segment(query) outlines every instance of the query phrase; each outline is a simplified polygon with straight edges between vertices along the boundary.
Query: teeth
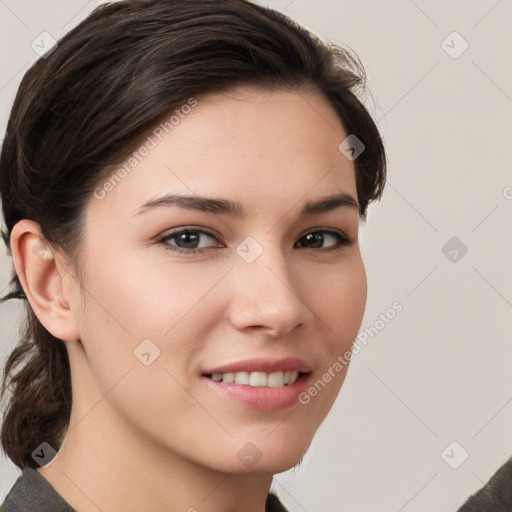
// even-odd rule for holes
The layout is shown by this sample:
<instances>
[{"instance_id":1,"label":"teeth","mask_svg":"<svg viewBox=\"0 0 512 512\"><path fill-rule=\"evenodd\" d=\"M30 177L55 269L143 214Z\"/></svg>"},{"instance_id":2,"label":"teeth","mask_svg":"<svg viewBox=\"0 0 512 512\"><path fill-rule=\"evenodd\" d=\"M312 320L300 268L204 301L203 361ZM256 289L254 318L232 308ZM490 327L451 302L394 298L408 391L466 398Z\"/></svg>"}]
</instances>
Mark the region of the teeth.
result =
<instances>
[{"instance_id":1,"label":"teeth","mask_svg":"<svg viewBox=\"0 0 512 512\"><path fill-rule=\"evenodd\" d=\"M232 383L234 382L235 374L233 373L227 373L223 374L223 381L228 383Z\"/></svg>"},{"instance_id":2,"label":"teeth","mask_svg":"<svg viewBox=\"0 0 512 512\"><path fill-rule=\"evenodd\" d=\"M299 373L298 371L277 371L268 374L264 372L247 372L225 373L224 374L216 373L211 375L212 380L219 382L242 384L243 385L249 385L255 387L280 387L292 384L297 380Z\"/></svg>"},{"instance_id":3,"label":"teeth","mask_svg":"<svg viewBox=\"0 0 512 512\"><path fill-rule=\"evenodd\" d=\"M288 379L288 383L293 383L297 380L299 373L298 371L291 371L289 374Z\"/></svg>"},{"instance_id":4,"label":"teeth","mask_svg":"<svg viewBox=\"0 0 512 512\"><path fill-rule=\"evenodd\" d=\"M267 386L270 387L279 387L284 385L285 383L285 377L282 371L279 371L268 374Z\"/></svg>"},{"instance_id":5,"label":"teeth","mask_svg":"<svg viewBox=\"0 0 512 512\"><path fill-rule=\"evenodd\" d=\"M246 385L250 384L250 374L247 372L237 372L236 374L235 372L235 377L234 382L237 384L241 384Z\"/></svg>"},{"instance_id":6,"label":"teeth","mask_svg":"<svg viewBox=\"0 0 512 512\"><path fill-rule=\"evenodd\" d=\"M259 387L259 386L263 387L268 385L268 378L266 373L260 372L252 372L249 376L249 385L252 386Z\"/></svg>"}]
</instances>

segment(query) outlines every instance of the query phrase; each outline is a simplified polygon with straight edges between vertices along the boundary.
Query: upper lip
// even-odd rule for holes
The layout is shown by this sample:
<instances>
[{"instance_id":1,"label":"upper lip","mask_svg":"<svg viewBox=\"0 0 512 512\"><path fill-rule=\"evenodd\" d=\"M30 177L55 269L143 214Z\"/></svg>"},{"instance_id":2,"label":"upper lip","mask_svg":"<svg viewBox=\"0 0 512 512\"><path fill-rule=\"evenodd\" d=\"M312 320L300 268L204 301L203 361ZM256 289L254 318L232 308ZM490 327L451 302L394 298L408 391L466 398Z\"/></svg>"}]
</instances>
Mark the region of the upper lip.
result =
<instances>
[{"instance_id":1,"label":"upper lip","mask_svg":"<svg viewBox=\"0 0 512 512\"><path fill-rule=\"evenodd\" d=\"M297 371L301 373L308 373L312 371L310 365L302 359L295 357L287 357L279 359L255 358L236 362L220 366L203 371L203 374L215 374L246 372L261 372L270 373L278 371Z\"/></svg>"}]
</instances>

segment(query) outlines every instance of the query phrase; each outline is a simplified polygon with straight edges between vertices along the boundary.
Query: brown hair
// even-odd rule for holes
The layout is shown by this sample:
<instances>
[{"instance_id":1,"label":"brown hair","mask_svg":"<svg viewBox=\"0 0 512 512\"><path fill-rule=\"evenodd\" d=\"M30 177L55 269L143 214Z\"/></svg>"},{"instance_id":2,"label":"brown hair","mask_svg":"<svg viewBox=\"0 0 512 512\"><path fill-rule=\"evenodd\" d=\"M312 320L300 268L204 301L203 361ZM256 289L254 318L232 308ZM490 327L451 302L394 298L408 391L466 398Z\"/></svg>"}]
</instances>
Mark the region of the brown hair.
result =
<instances>
[{"instance_id":1,"label":"brown hair","mask_svg":"<svg viewBox=\"0 0 512 512\"><path fill-rule=\"evenodd\" d=\"M22 79L10 115L0 158L0 192L7 231L3 235L8 247L11 229L21 219L30 219L38 223L46 240L61 251L74 263L78 276L80 244L83 239L83 214L96 186L140 144L157 121L195 96L228 90L238 85L249 84L268 90L318 91L326 97L338 115L347 133L355 135L366 148L355 161L357 191L361 218L365 219L368 204L381 196L385 181L386 161L383 144L376 126L357 94L365 92L365 73L357 57L337 44L325 43L280 12L242 0L125 0L98 7L83 21L59 40L55 49L35 62ZM44 329L27 301L26 318L20 340L8 358L4 369L0 399L10 388L12 392L3 415L1 445L7 456L19 467L38 467L31 453L44 441L59 450L70 419L72 397L70 367L65 344ZM14 273L11 283L12 291L2 301L12 297L25 298L18 276Z\"/></svg>"}]
</instances>

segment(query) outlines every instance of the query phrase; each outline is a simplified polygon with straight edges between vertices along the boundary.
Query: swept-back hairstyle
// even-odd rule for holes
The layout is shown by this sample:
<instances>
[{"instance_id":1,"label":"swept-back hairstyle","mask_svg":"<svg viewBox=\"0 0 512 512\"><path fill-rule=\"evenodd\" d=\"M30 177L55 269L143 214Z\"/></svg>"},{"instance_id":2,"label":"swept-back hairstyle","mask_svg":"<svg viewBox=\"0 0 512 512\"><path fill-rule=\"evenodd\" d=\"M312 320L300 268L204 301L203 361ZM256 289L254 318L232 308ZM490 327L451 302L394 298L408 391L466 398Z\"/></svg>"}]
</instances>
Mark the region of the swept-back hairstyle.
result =
<instances>
[{"instance_id":1,"label":"swept-back hairstyle","mask_svg":"<svg viewBox=\"0 0 512 512\"><path fill-rule=\"evenodd\" d=\"M72 261L79 277L80 245L83 241L84 211L97 186L138 147L160 120L195 98L247 84L266 90L314 91L323 94L339 117L347 133L355 135L366 148L354 162L360 216L364 221L368 204L381 196L385 181L386 161L383 144L376 125L361 100L365 87L365 72L354 53L338 45L326 43L280 12L243 0L126 0L99 6L83 21L59 40L56 48L36 61L22 79L10 115L0 157L0 191L6 228L3 235L8 247L12 227L23 218L38 222L45 239ZM32 454L43 440L59 450L69 423L72 400L70 367L65 343L51 334L41 324L27 301L26 316L18 343L7 359L3 374L0 398L7 397L1 433L1 445L7 456L19 467L38 465ZM8 297L26 298L18 277L14 272Z\"/></svg>"}]
</instances>

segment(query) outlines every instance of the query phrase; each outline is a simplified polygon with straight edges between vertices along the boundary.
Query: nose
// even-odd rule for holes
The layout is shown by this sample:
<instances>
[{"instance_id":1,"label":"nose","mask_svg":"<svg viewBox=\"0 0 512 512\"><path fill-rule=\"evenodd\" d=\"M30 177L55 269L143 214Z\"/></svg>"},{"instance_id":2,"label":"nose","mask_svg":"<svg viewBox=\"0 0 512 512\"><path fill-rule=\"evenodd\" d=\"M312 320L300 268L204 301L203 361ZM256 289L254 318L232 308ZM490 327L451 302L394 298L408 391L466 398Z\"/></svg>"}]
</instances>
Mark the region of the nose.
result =
<instances>
[{"instance_id":1,"label":"nose","mask_svg":"<svg viewBox=\"0 0 512 512\"><path fill-rule=\"evenodd\" d=\"M232 325L240 331L259 331L266 336L274 338L284 337L301 326L307 325L314 315L307 304L305 290L306 282L300 283L300 275L291 275L290 270L290 265L279 248L271 249L267 246L252 264L240 257L231 273L231 280L232 299L229 309L229 315Z\"/></svg>"}]
</instances>

